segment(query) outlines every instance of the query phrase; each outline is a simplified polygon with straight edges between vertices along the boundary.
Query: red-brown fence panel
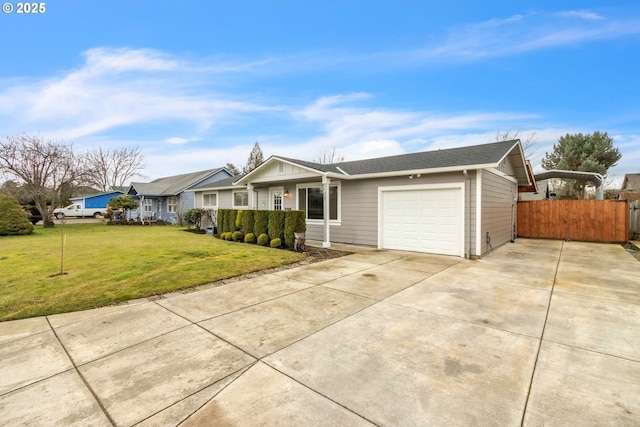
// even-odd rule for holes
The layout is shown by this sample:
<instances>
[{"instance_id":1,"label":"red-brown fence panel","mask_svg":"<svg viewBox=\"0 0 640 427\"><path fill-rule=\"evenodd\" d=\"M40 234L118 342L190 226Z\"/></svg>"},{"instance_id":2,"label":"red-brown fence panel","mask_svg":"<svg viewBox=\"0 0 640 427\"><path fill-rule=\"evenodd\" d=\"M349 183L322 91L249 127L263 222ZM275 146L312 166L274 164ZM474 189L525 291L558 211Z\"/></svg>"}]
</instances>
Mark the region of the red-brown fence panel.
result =
<instances>
[{"instance_id":1,"label":"red-brown fence panel","mask_svg":"<svg viewBox=\"0 0 640 427\"><path fill-rule=\"evenodd\" d=\"M517 218L517 234L522 237L577 240L582 241L605 242L623 242L628 239L629 227L629 212L627 201L621 200L543 200L541 201L522 201L518 203Z\"/></svg>"}]
</instances>

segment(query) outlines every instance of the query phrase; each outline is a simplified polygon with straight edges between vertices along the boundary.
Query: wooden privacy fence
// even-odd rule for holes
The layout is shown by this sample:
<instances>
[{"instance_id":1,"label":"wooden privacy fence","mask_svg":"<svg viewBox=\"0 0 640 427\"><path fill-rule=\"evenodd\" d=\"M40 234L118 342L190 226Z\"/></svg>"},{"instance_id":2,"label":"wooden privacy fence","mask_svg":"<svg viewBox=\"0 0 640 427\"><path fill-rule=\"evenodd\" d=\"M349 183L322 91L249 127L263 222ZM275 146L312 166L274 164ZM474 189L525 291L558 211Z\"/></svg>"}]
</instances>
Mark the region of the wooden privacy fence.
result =
<instances>
[{"instance_id":1,"label":"wooden privacy fence","mask_svg":"<svg viewBox=\"0 0 640 427\"><path fill-rule=\"evenodd\" d=\"M543 200L541 201L526 201L518 202L517 211L517 234L522 237L577 240L582 241L605 242L627 242L629 229L629 212L627 202L623 200Z\"/></svg>"}]
</instances>

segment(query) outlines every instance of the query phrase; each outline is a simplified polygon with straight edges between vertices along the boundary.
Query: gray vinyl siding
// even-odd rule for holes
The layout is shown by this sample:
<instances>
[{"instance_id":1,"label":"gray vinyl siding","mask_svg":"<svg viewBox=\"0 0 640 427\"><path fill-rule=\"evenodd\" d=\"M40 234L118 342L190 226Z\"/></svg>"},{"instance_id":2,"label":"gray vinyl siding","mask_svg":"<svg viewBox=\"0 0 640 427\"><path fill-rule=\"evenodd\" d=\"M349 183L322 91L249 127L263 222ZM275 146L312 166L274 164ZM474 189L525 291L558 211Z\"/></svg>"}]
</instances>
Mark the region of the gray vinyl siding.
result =
<instances>
[{"instance_id":1,"label":"gray vinyl siding","mask_svg":"<svg viewBox=\"0 0 640 427\"><path fill-rule=\"evenodd\" d=\"M341 225L331 225L330 234L330 241L338 243L345 243L377 247L378 241L378 188L389 186L414 185L453 183L464 183L465 179L462 172L432 175L424 175L420 178L414 177L411 181L407 176L348 181L341 181ZM475 246L475 172L470 170L469 175L470 181L468 194L465 198L465 203L469 203L470 207L466 209L470 214L471 249ZM323 225L307 224L307 238L313 240L323 240Z\"/></svg>"},{"instance_id":2,"label":"gray vinyl siding","mask_svg":"<svg viewBox=\"0 0 640 427\"><path fill-rule=\"evenodd\" d=\"M514 207L516 202L514 201L518 191L517 184L507 179L486 171L482 171L482 200L481 205L482 225L481 229L482 255L491 249L486 241L486 232L490 233L491 245L494 249L503 244L511 241L513 234L513 226L516 220Z\"/></svg>"}]
</instances>

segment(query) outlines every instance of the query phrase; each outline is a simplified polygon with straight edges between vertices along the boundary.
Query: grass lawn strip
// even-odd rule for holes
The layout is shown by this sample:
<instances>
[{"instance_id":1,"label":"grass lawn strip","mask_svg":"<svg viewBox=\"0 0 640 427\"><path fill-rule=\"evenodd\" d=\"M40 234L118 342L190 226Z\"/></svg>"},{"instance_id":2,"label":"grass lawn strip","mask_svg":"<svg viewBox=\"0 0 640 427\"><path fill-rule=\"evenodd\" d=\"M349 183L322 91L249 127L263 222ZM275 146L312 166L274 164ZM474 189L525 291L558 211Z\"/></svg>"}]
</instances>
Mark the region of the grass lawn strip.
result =
<instances>
[{"instance_id":1,"label":"grass lawn strip","mask_svg":"<svg viewBox=\"0 0 640 427\"><path fill-rule=\"evenodd\" d=\"M0 321L89 309L184 289L260 270L297 262L304 258L304 254L241 243L222 241L211 236L184 232L182 228L169 226L112 226L98 223L66 225L50 229L37 226L33 234L28 236L0 236ZM61 246L63 229L66 233L64 260L64 275L60 275Z\"/></svg>"}]
</instances>

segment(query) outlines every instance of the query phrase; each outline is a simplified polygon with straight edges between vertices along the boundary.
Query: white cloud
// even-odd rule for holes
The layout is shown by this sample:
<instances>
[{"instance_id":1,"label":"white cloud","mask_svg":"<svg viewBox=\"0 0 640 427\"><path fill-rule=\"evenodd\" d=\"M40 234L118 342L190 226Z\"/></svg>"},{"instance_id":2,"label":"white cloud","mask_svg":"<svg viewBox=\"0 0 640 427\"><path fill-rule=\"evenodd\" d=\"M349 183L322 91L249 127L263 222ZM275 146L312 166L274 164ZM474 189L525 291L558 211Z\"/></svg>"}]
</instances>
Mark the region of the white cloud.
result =
<instances>
[{"instance_id":1,"label":"white cloud","mask_svg":"<svg viewBox=\"0 0 640 427\"><path fill-rule=\"evenodd\" d=\"M389 55L403 57L409 60L422 61L447 60L475 61L483 59L513 55L537 50L569 46L592 41L632 36L640 34L640 23L637 18L617 19L607 19L591 11L579 10L555 13L532 12L522 15L516 15L503 19L493 19L452 29L442 41L420 49Z\"/></svg>"},{"instance_id":2,"label":"white cloud","mask_svg":"<svg viewBox=\"0 0 640 427\"><path fill-rule=\"evenodd\" d=\"M0 92L0 114L13 129L5 129L10 132L33 131L67 139L77 139L122 127L133 125L174 122L193 127L193 132L203 132L219 121L240 114L272 111L274 107L218 93L211 89L207 91L197 90L198 86L210 85L211 76L194 73L180 61L169 58L166 54L146 49L100 49L85 51L86 62L79 68L60 76L37 81L23 82Z\"/></svg>"},{"instance_id":3,"label":"white cloud","mask_svg":"<svg viewBox=\"0 0 640 427\"><path fill-rule=\"evenodd\" d=\"M603 16L591 11L587 10L575 10L573 11L568 11L559 13L560 16L574 17L586 20L601 20L605 19Z\"/></svg>"}]
</instances>

